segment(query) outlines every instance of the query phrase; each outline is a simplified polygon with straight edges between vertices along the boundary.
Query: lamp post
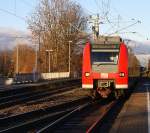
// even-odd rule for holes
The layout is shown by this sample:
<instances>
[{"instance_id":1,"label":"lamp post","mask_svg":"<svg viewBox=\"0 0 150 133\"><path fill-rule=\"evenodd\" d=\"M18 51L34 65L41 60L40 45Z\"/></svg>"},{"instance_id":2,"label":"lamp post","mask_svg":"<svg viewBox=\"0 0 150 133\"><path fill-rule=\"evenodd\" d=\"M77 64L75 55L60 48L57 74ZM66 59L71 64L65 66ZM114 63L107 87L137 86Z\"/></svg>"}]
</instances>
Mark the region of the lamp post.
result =
<instances>
[{"instance_id":1,"label":"lamp post","mask_svg":"<svg viewBox=\"0 0 150 133\"><path fill-rule=\"evenodd\" d=\"M16 74L18 74L19 70L19 47L17 43L16 52Z\"/></svg>"},{"instance_id":2,"label":"lamp post","mask_svg":"<svg viewBox=\"0 0 150 133\"><path fill-rule=\"evenodd\" d=\"M35 83L38 79L38 74L37 76L38 72L38 66L37 68L38 64L38 55L37 44L33 45L35 46L35 62L33 72L34 76L33 80Z\"/></svg>"},{"instance_id":3,"label":"lamp post","mask_svg":"<svg viewBox=\"0 0 150 133\"><path fill-rule=\"evenodd\" d=\"M69 58L68 62L69 66L68 65L69 69L68 67L69 73L69 77L70 75L70 71L71 67L70 69L71 63L70 64L71 58L70 56L71 54L70 46L72 42L73 41L69 41L69 55L68 60Z\"/></svg>"},{"instance_id":4,"label":"lamp post","mask_svg":"<svg viewBox=\"0 0 150 133\"><path fill-rule=\"evenodd\" d=\"M48 50L48 49L44 51L48 52L49 58L49 74L51 70L50 67L50 53L54 51L52 49Z\"/></svg>"}]
</instances>

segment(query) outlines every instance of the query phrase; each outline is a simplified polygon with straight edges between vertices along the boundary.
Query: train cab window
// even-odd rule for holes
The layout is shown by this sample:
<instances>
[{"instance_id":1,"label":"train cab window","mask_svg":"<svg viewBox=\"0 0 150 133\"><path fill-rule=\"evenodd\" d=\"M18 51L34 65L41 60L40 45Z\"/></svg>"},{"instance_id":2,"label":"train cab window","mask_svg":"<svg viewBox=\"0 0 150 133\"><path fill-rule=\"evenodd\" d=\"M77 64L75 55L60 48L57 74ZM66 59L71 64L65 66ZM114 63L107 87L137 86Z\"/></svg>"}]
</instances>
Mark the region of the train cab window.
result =
<instances>
[{"instance_id":1,"label":"train cab window","mask_svg":"<svg viewBox=\"0 0 150 133\"><path fill-rule=\"evenodd\" d=\"M117 64L118 60L118 58L119 52L92 52L91 56L92 60L92 64L100 64L98 63L105 64Z\"/></svg>"}]
</instances>

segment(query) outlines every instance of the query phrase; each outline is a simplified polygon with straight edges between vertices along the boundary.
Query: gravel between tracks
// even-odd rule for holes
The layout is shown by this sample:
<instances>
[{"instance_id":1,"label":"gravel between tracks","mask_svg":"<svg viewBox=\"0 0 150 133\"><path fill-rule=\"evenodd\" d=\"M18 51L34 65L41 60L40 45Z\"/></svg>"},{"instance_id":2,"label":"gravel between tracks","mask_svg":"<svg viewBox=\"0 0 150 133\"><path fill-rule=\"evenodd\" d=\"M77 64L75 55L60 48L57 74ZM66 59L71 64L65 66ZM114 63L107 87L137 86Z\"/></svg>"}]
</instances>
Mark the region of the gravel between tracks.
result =
<instances>
[{"instance_id":1,"label":"gravel between tracks","mask_svg":"<svg viewBox=\"0 0 150 133\"><path fill-rule=\"evenodd\" d=\"M34 100L32 105L32 102L29 102L29 106L28 103L20 105L18 105L4 109L1 109L0 112L0 118L11 116L27 112L40 109L43 108L44 110L44 108L59 104L66 102L70 100L71 100L87 95L88 95L90 94L86 91L81 91L81 88L77 88L71 91L66 92L55 95L51 98L45 101L34 103Z\"/></svg>"}]
</instances>

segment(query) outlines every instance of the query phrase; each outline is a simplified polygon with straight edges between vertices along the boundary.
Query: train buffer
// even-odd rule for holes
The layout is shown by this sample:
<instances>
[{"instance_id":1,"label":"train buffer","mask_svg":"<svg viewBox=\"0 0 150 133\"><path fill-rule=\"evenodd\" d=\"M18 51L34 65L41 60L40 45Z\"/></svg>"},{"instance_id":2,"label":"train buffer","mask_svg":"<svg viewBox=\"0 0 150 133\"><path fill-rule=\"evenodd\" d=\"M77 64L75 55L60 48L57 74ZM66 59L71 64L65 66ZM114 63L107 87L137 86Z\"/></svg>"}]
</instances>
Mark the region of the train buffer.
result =
<instances>
[{"instance_id":1,"label":"train buffer","mask_svg":"<svg viewBox=\"0 0 150 133\"><path fill-rule=\"evenodd\" d=\"M109 133L150 133L150 82L146 81L140 84L134 91L129 98L124 104L121 110L117 116L114 120L114 121L111 127L110 128Z\"/></svg>"}]
</instances>

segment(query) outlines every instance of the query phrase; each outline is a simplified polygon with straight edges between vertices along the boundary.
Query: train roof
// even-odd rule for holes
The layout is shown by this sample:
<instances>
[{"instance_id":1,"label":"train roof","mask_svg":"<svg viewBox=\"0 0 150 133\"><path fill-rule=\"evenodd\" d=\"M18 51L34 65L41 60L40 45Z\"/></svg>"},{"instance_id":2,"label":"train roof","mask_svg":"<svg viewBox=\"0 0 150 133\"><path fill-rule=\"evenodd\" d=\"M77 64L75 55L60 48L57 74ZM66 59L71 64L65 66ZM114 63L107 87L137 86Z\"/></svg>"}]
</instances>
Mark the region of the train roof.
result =
<instances>
[{"instance_id":1,"label":"train roof","mask_svg":"<svg viewBox=\"0 0 150 133\"><path fill-rule=\"evenodd\" d=\"M94 40L94 41L91 46L92 46L92 49L119 49L120 45L120 44L122 41L122 39L118 36L100 36L98 39Z\"/></svg>"},{"instance_id":2,"label":"train roof","mask_svg":"<svg viewBox=\"0 0 150 133\"><path fill-rule=\"evenodd\" d=\"M98 39L94 40L94 43L92 44L119 44L123 41L122 40L119 36L99 36Z\"/></svg>"}]
</instances>

